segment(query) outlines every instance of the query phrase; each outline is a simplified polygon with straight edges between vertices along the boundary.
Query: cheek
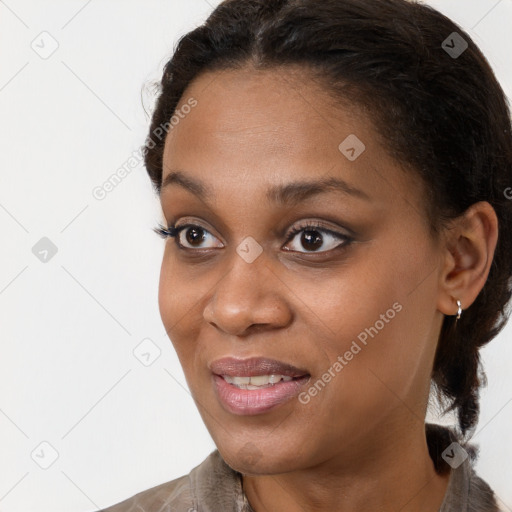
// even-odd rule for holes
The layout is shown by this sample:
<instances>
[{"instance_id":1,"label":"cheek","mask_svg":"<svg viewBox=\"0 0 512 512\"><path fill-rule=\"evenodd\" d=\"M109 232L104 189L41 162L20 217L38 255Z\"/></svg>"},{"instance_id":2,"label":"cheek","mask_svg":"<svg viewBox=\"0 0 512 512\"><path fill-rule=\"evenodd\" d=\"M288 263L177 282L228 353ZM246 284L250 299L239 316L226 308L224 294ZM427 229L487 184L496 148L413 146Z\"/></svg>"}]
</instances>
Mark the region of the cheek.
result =
<instances>
[{"instance_id":1,"label":"cheek","mask_svg":"<svg viewBox=\"0 0 512 512\"><path fill-rule=\"evenodd\" d=\"M170 329L178 317L180 304L179 298L183 292L183 286L177 273L173 273L165 252L164 254L161 266L158 294L158 299L160 314L163 322L166 329ZM168 330L170 336L171 334Z\"/></svg>"},{"instance_id":2,"label":"cheek","mask_svg":"<svg viewBox=\"0 0 512 512\"><path fill-rule=\"evenodd\" d=\"M376 363L393 360L390 369L395 363L394 358L404 356L409 350L412 356L422 348L410 343L416 336L421 346L421 337L428 329L428 322L432 320L428 308L435 294L435 275L432 271L434 257L423 244L417 243L415 247L407 247L406 243L397 244L403 248L398 252L396 244L382 240L372 246L360 246L357 253L346 264L320 279L302 279L293 287L304 315L308 315L310 324L332 359L350 349L352 342L357 341L363 347L372 345Z\"/></svg>"},{"instance_id":3,"label":"cheek","mask_svg":"<svg viewBox=\"0 0 512 512\"><path fill-rule=\"evenodd\" d=\"M316 395L304 408L303 414L315 417L325 430L324 434L328 437L338 438L341 431L344 436L356 438L364 431L374 428L395 410L406 416L416 413L421 418L425 374L421 368L428 362L422 353L421 346L409 334L409 323L405 317L409 313L398 305L383 310L385 320L381 320L379 307L375 311L379 312L376 318L370 313L367 320L362 324L358 322L347 324L346 329L341 325L336 347L327 348L329 364L325 365L312 383L310 390L316 385L319 392L311 391ZM324 386L319 380L328 383Z\"/></svg>"},{"instance_id":4,"label":"cheek","mask_svg":"<svg viewBox=\"0 0 512 512\"><path fill-rule=\"evenodd\" d=\"M330 345L325 348L332 366L340 355L344 361L333 370L338 377L331 379L336 383L328 391L333 394L325 401L333 404L340 415L348 410L376 420L391 408L420 403L419 397L424 391L427 382L435 344L431 331L434 311L436 278L433 272L425 279L425 275L433 264L426 251L413 257L405 253L386 256L386 251L382 250L377 258L365 260L365 268L354 266L336 281L331 282L314 300L324 300L323 318L332 332ZM418 282L423 278L422 284L418 287Z\"/></svg>"},{"instance_id":5,"label":"cheek","mask_svg":"<svg viewBox=\"0 0 512 512\"><path fill-rule=\"evenodd\" d=\"M359 253L343 265L317 277L304 275L290 279L288 286L293 292L295 308L301 311L298 317L308 325L315 343L331 355L343 354L350 346L351 341L378 321L380 327L380 315L391 309L389 316L394 316L393 303L398 300L399 294L397 287L398 279L389 273L389 266L380 259L378 264L371 260L372 249L364 251L362 247Z\"/></svg>"},{"instance_id":6,"label":"cheek","mask_svg":"<svg viewBox=\"0 0 512 512\"><path fill-rule=\"evenodd\" d=\"M194 347L194 326L200 326L200 317L201 294L206 293L193 282L187 276L172 259L172 256L164 254L161 268L158 295L159 310L166 332L176 351L182 366L189 367L190 349Z\"/></svg>"},{"instance_id":7,"label":"cheek","mask_svg":"<svg viewBox=\"0 0 512 512\"><path fill-rule=\"evenodd\" d=\"M190 375L201 366L196 363L201 356L201 331L205 326L204 311L217 283L221 280L226 271L221 268L206 270L199 265L196 267L179 261L172 251L166 248L161 265L158 298L160 315L167 334L177 354L186 376Z\"/></svg>"},{"instance_id":8,"label":"cheek","mask_svg":"<svg viewBox=\"0 0 512 512\"><path fill-rule=\"evenodd\" d=\"M176 249L167 244L163 256L160 273L158 299L161 317L167 328L187 323L189 317L198 316L201 299L205 297L213 283L209 284L211 280L208 273L204 272L200 273L192 266L183 264L175 254ZM168 240L168 244L173 244L174 240Z\"/></svg>"}]
</instances>

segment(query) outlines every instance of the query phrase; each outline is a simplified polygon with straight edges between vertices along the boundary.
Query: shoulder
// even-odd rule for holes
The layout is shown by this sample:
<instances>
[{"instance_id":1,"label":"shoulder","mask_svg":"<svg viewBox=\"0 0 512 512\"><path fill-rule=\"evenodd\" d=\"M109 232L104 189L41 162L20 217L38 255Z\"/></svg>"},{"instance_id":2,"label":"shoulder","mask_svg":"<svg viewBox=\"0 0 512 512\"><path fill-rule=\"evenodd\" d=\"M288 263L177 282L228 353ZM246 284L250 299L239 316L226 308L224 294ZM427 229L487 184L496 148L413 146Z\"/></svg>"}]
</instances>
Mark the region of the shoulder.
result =
<instances>
[{"instance_id":1,"label":"shoulder","mask_svg":"<svg viewBox=\"0 0 512 512\"><path fill-rule=\"evenodd\" d=\"M461 441L456 432L451 428L427 423L426 428L429 451L436 468L440 472L450 471L450 479L443 503L439 512L500 512L495 494L489 485L476 474L475 465L478 455L478 446L472 443Z\"/></svg>"},{"instance_id":2,"label":"shoulder","mask_svg":"<svg viewBox=\"0 0 512 512\"><path fill-rule=\"evenodd\" d=\"M471 470L468 497L468 512L499 512L503 509L500 509L496 500L496 495L489 485L475 473L472 467Z\"/></svg>"},{"instance_id":3,"label":"shoulder","mask_svg":"<svg viewBox=\"0 0 512 512\"><path fill-rule=\"evenodd\" d=\"M105 509L101 509L101 512L148 512L164 510L164 507L173 503L173 502L186 503L191 500L189 480L189 474L138 493L131 497L123 501Z\"/></svg>"},{"instance_id":4,"label":"shoulder","mask_svg":"<svg viewBox=\"0 0 512 512\"><path fill-rule=\"evenodd\" d=\"M122 502L101 511L106 512L192 512L199 510L209 511L240 512L251 510L245 498L241 483L241 475L226 464L218 450L214 450L203 462L194 468L186 475L141 492ZM438 425L426 424L429 451L437 470L441 472L450 471L450 479L445 497L439 512L500 512L494 493L488 484L475 473L474 465L477 455L477 448L471 444L459 442L457 435L452 429Z\"/></svg>"},{"instance_id":5,"label":"shoulder","mask_svg":"<svg viewBox=\"0 0 512 512\"><path fill-rule=\"evenodd\" d=\"M101 511L102 512L158 512L170 510L174 512L191 512L199 510L210 510L205 506L209 504L211 510L238 511L243 510L243 494L239 474L227 465L220 455L219 450L214 450L203 462L191 470L188 474L138 493L128 499Z\"/></svg>"}]
</instances>

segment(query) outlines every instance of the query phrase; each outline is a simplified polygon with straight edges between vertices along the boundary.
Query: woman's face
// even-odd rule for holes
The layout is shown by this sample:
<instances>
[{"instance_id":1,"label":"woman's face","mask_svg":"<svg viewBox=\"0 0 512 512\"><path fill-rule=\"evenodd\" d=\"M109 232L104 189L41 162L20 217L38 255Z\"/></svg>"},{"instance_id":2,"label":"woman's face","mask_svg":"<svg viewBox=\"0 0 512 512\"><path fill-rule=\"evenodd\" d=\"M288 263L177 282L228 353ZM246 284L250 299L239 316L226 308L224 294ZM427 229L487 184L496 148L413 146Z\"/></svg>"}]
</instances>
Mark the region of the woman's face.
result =
<instances>
[{"instance_id":1,"label":"woman's face","mask_svg":"<svg viewBox=\"0 0 512 512\"><path fill-rule=\"evenodd\" d=\"M433 357L443 316L437 309L440 248L429 238L419 178L405 173L387 154L373 127L356 109L335 109L325 94L302 72L289 68L261 71L250 68L203 74L190 85L178 106L179 119L166 138L161 204L168 226L190 225L165 243L158 301L163 322L180 359L192 396L223 458L234 468L248 474L276 473L308 467L330 460L349 465L391 445L392 433L406 429L423 430ZM264 377L249 382L256 389L240 389L249 376L271 375L277 383L272 387ZM265 358L296 367L289 369L266 361L239 363L250 358ZM225 358L237 359L222 366L217 362Z\"/></svg>"}]
</instances>

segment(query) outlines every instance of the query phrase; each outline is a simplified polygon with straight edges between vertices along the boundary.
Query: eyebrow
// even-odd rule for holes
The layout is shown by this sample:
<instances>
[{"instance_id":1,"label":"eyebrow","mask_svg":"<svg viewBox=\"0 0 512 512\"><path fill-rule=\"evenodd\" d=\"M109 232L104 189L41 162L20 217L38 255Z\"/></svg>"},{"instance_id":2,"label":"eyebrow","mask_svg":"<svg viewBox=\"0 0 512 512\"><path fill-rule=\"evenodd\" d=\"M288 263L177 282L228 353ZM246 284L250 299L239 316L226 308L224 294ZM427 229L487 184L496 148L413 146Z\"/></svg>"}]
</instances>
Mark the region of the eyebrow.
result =
<instances>
[{"instance_id":1,"label":"eyebrow","mask_svg":"<svg viewBox=\"0 0 512 512\"><path fill-rule=\"evenodd\" d=\"M351 185L340 178L329 177L320 180L308 181L298 181L270 187L267 191L266 196L269 201L281 204L298 203L312 196L333 191L341 192L364 200L371 201L371 198L363 191ZM165 178L162 183L161 190L173 184L181 187L189 191L201 199L206 202L209 195L204 184L180 171L171 171Z\"/></svg>"}]
</instances>

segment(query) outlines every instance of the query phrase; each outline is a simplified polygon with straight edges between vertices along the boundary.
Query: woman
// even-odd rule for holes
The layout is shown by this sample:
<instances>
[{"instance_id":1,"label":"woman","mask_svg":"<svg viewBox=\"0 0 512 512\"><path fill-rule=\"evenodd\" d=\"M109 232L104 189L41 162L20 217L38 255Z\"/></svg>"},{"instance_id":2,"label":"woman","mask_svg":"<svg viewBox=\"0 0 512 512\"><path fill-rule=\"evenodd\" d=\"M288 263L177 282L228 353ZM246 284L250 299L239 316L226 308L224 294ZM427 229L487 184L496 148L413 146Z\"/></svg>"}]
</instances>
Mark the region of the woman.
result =
<instances>
[{"instance_id":1,"label":"woman","mask_svg":"<svg viewBox=\"0 0 512 512\"><path fill-rule=\"evenodd\" d=\"M504 95L484 57L467 34L440 13L422 4L399 0L225 0L204 24L183 37L165 70L145 149L145 164L160 199L167 225L155 230L167 239L161 270L159 303L162 319L182 365L193 398L218 449L188 475L137 494L107 511L363 511L441 512L498 510L493 490L474 471L475 449L468 442L479 418L478 391L484 380L479 368L479 348L495 337L504 325L511 292L512 253L511 224L512 145L510 119ZM424 422L431 392L446 409L456 413L458 425L452 429Z\"/></svg>"}]
</instances>

